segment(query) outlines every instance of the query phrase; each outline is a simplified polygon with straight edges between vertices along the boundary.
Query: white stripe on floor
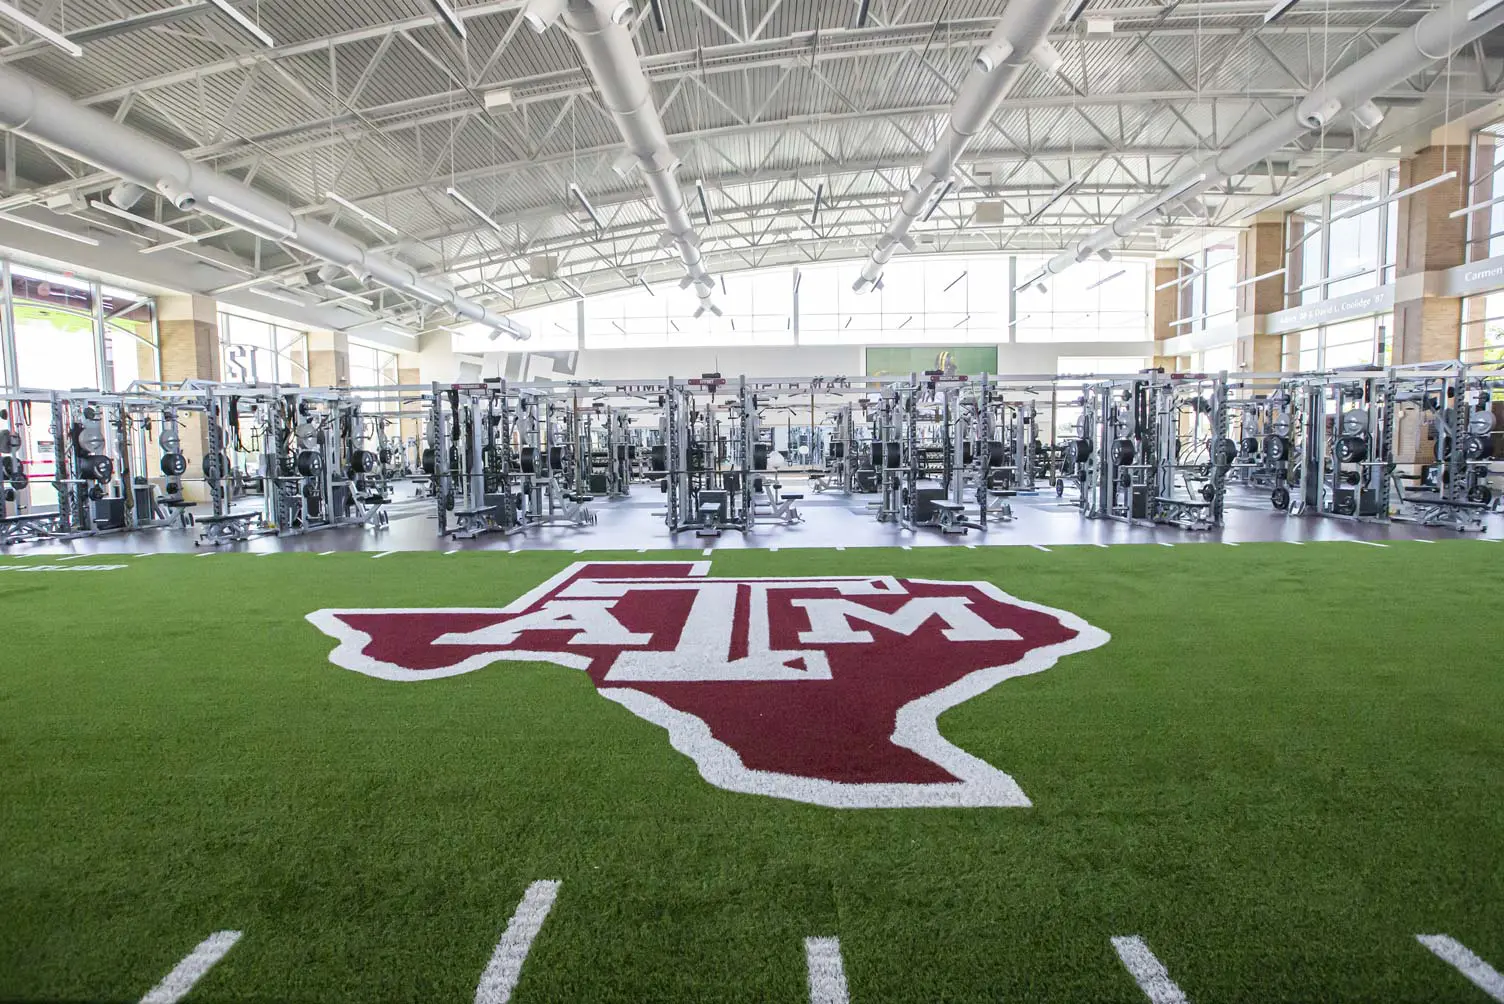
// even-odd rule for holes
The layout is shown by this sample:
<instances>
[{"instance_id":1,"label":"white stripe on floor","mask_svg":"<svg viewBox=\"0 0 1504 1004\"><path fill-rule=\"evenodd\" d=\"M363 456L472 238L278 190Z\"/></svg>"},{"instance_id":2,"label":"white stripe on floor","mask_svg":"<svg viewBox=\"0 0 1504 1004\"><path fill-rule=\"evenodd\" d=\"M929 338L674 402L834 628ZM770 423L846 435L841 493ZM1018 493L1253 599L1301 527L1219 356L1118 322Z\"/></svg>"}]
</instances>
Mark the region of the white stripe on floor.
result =
<instances>
[{"instance_id":1,"label":"white stripe on floor","mask_svg":"<svg viewBox=\"0 0 1504 1004\"><path fill-rule=\"evenodd\" d=\"M510 999L533 941L544 923L557 896L561 882L554 880L539 880L529 886L496 946L492 956L483 972L475 994L475 1004L506 1004Z\"/></svg>"},{"instance_id":2,"label":"white stripe on floor","mask_svg":"<svg viewBox=\"0 0 1504 1004\"><path fill-rule=\"evenodd\" d=\"M1045 546L1037 544L1032 544L1028 546L1030 546L1037 550L1047 553L1051 553L1049 548Z\"/></svg>"},{"instance_id":3,"label":"white stripe on floor","mask_svg":"<svg viewBox=\"0 0 1504 1004\"><path fill-rule=\"evenodd\" d=\"M1104 543L1095 543L1094 546L1105 549L1109 547L1109 545Z\"/></svg>"},{"instance_id":4,"label":"white stripe on floor","mask_svg":"<svg viewBox=\"0 0 1504 1004\"><path fill-rule=\"evenodd\" d=\"M452 549L444 552L445 556L452 555L458 553L458 549Z\"/></svg>"},{"instance_id":5,"label":"white stripe on floor","mask_svg":"<svg viewBox=\"0 0 1504 1004\"><path fill-rule=\"evenodd\" d=\"M1224 542L1226 546L1230 546L1235 547L1240 545L1235 542Z\"/></svg>"},{"instance_id":6,"label":"white stripe on floor","mask_svg":"<svg viewBox=\"0 0 1504 1004\"><path fill-rule=\"evenodd\" d=\"M1163 542L1159 542L1160 546L1169 547L1173 548L1175 546L1173 543Z\"/></svg>"},{"instance_id":7,"label":"white stripe on floor","mask_svg":"<svg viewBox=\"0 0 1504 1004\"><path fill-rule=\"evenodd\" d=\"M212 556L220 552L216 550L209 550L196 555L200 557L207 556Z\"/></svg>"},{"instance_id":8,"label":"white stripe on floor","mask_svg":"<svg viewBox=\"0 0 1504 1004\"><path fill-rule=\"evenodd\" d=\"M642 553L646 553L648 549L644 547L637 549L637 553L641 554Z\"/></svg>"},{"instance_id":9,"label":"white stripe on floor","mask_svg":"<svg viewBox=\"0 0 1504 1004\"><path fill-rule=\"evenodd\" d=\"M1414 542L1420 543L1424 543L1431 544L1436 542L1431 539L1419 538L1415 538Z\"/></svg>"},{"instance_id":10,"label":"white stripe on floor","mask_svg":"<svg viewBox=\"0 0 1504 1004\"><path fill-rule=\"evenodd\" d=\"M775 553L779 550L779 546L770 546L767 550L771 553Z\"/></svg>"},{"instance_id":11,"label":"white stripe on floor","mask_svg":"<svg viewBox=\"0 0 1504 1004\"><path fill-rule=\"evenodd\" d=\"M809 998L811 1004L849 1004L849 995L840 950L839 939L834 937L811 937L804 939L808 974Z\"/></svg>"},{"instance_id":12,"label":"white stripe on floor","mask_svg":"<svg viewBox=\"0 0 1504 1004\"><path fill-rule=\"evenodd\" d=\"M902 545L901 548L903 550L908 551L912 549L911 546L907 545Z\"/></svg>"},{"instance_id":13,"label":"white stripe on floor","mask_svg":"<svg viewBox=\"0 0 1504 1004\"><path fill-rule=\"evenodd\" d=\"M389 550L377 553L373 556L373 560L376 559L383 558L397 552Z\"/></svg>"},{"instance_id":14,"label":"white stripe on floor","mask_svg":"<svg viewBox=\"0 0 1504 1004\"><path fill-rule=\"evenodd\" d=\"M65 556L59 557L56 560L60 562L65 561L76 560L86 556L82 554L73 554Z\"/></svg>"},{"instance_id":15,"label":"white stripe on floor","mask_svg":"<svg viewBox=\"0 0 1504 1004\"><path fill-rule=\"evenodd\" d=\"M160 983L141 998L140 1004L175 1004L188 994L198 981L231 949L241 936L240 931L220 931L212 934L202 942L169 973Z\"/></svg>"},{"instance_id":16,"label":"white stripe on floor","mask_svg":"<svg viewBox=\"0 0 1504 1004\"><path fill-rule=\"evenodd\" d=\"M842 546L836 546L835 549L837 551L844 551L846 547Z\"/></svg>"},{"instance_id":17,"label":"white stripe on floor","mask_svg":"<svg viewBox=\"0 0 1504 1004\"><path fill-rule=\"evenodd\" d=\"M1184 993L1172 980L1163 964L1152 952L1139 935L1121 937L1112 937L1112 944L1123 964L1152 1004L1188 1004L1188 999Z\"/></svg>"},{"instance_id":18,"label":"white stripe on floor","mask_svg":"<svg viewBox=\"0 0 1504 1004\"><path fill-rule=\"evenodd\" d=\"M1458 941L1446 935L1417 935L1417 940L1438 957L1456 969L1466 978L1494 1000L1504 1004L1504 976Z\"/></svg>"},{"instance_id":19,"label":"white stripe on floor","mask_svg":"<svg viewBox=\"0 0 1504 1004\"><path fill-rule=\"evenodd\" d=\"M1374 542L1363 540L1358 540L1354 539L1353 542L1375 547L1383 548L1387 548L1389 545L1385 543Z\"/></svg>"},{"instance_id":20,"label":"white stripe on floor","mask_svg":"<svg viewBox=\"0 0 1504 1004\"><path fill-rule=\"evenodd\" d=\"M585 549L581 548L579 549L575 549L573 553L576 554L583 554Z\"/></svg>"},{"instance_id":21,"label":"white stripe on floor","mask_svg":"<svg viewBox=\"0 0 1504 1004\"><path fill-rule=\"evenodd\" d=\"M705 547L702 553L704 556L708 556L712 555L713 551L713 547Z\"/></svg>"},{"instance_id":22,"label":"white stripe on floor","mask_svg":"<svg viewBox=\"0 0 1504 1004\"><path fill-rule=\"evenodd\" d=\"M974 544L968 544L966 545L967 549L976 549L978 545Z\"/></svg>"},{"instance_id":23,"label":"white stripe on floor","mask_svg":"<svg viewBox=\"0 0 1504 1004\"><path fill-rule=\"evenodd\" d=\"M1297 546L1304 546L1304 541L1296 541L1292 540L1285 542Z\"/></svg>"}]
</instances>

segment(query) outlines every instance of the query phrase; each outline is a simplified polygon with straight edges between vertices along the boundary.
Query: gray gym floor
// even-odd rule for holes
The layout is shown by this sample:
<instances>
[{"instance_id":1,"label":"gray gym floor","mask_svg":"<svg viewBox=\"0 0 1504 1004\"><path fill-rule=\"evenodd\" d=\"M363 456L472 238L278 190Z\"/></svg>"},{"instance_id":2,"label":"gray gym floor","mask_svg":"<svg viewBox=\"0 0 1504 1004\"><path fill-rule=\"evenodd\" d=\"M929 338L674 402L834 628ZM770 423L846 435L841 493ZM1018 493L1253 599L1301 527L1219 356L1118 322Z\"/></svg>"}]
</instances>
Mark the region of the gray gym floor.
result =
<instances>
[{"instance_id":1,"label":"gray gym floor","mask_svg":"<svg viewBox=\"0 0 1504 1004\"><path fill-rule=\"evenodd\" d=\"M987 530L947 536L931 529L905 531L876 521L866 505L875 495L807 494L798 504L805 521L795 525L759 524L753 533L726 532L719 538L703 539L688 531L671 537L662 519L663 496L649 485L637 485L628 499L595 501L598 524L581 529L549 525L513 535L489 534L469 541L438 537L432 500L410 500L389 506L390 526L381 530L345 527L280 538L268 535L217 549L221 551L264 552L518 550L534 549L600 551L812 548L1017 546L1228 543L1272 541L1386 540L1468 538L1504 539L1504 516L1489 515L1484 534L1468 534L1405 523L1374 524L1334 518L1288 516L1270 509L1265 494L1230 491L1224 528L1200 533L1171 527L1139 527L1108 520L1085 520L1068 500L1057 500L1052 489L1015 499L1013 522L989 523ZM150 530L8 546L0 554L203 553L196 528ZM242 503L250 510L258 501L252 498Z\"/></svg>"}]
</instances>

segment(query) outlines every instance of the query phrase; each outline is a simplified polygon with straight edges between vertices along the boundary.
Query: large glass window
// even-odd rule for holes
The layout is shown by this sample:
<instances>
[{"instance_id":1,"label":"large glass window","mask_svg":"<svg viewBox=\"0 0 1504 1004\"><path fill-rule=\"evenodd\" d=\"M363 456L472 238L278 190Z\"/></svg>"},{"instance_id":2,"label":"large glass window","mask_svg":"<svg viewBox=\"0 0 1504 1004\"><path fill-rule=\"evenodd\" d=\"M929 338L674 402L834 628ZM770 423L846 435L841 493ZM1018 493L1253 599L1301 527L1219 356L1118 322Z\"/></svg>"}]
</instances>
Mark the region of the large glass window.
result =
<instances>
[{"instance_id":1,"label":"large glass window","mask_svg":"<svg viewBox=\"0 0 1504 1004\"><path fill-rule=\"evenodd\" d=\"M1468 261L1476 261L1504 253L1504 201L1490 204L1504 189L1499 172L1504 165L1504 123L1496 123L1480 130L1473 136L1468 204L1481 207L1468 215Z\"/></svg>"},{"instance_id":2,"label":"large glass window","mask_svg":"<svg viewBox=\"0 0 1504 1004\"><path fill-rule=\"evenodd\" d=\"M301 329L280 325L269 319L231 313L221 312L219 316L221 347L221 369L225 379L232 382L271 383L285 385L308 386L307 333Z\"/></svg>"},{"instance_id":3,"label":"large glass window","mask_svg":"<svg viewBox=\"0 0 1504 1004\"><path fill-rule=\"evenodd\" d=\"M1391 197L1398 191L1398 167L1391 167L1289 213L1286 218L1286 305L1294 307L1369 289L1393 280L1397 256L1398 200Z\"/></svg>"},{"instance_id":4,"label":"large glass window","mask_svg":"<svg viewBox=\"0 0 1504 1004\"><path fill-rule=\"evenodd\" d=\"M1148 340L1148 270L1144 261L1087 261L1042 282L1018 292L1016 300L1015 342L1108 342ZM1017 272L1024 277L1037 273L1043 261L1019 259Z\"/></svg>"},{"instance_id":5,"label":"large glass window","mask_svg":"<svg viewBox=\"0 0 1504 1004\"><path fill-rule=\"evenodd\" d=\"M1236 317L1237 248L1234 239L1219 239L1208 244L1201 250L1179 261L1179 276L1174 281L1178 288L1178 318L1172 323L1177 335L1219 327L1233 323Z\"/></svg>"},{"instance_id":6,"label":"large glass window","mask_svg":"<svg viewBox=\"0 0 1504 1004\"><path fill-rule=\"evenodd\" d=\"M12 265L12 288L15 316L15 348L19 382L22 387L47 389L99 388L100 380L93 315L94 295L90 283Z\"/></svg>"},{"instance_id":7,"label":"large glass window","mask_svg":"<svg viewBox=\"0 0 1504 1004\"><path fill-rule=\"evenodd\" d=\"M1471 363L1504 361L1504 291L1471 297L1464 302L1464 319L1462 335L1462 359Z\"/></svg>"}]
</instances>

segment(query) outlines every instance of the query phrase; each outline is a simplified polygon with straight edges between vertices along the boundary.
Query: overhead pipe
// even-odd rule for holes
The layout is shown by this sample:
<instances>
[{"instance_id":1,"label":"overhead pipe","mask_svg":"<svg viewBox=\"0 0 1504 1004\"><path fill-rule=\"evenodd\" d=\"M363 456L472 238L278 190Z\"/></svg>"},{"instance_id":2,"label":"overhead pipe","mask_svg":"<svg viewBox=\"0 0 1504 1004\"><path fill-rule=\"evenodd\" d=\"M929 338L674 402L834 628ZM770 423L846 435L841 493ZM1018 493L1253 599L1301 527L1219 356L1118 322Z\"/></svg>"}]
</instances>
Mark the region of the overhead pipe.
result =
<instances>
[{"instance_id":1,"label":"overhead pipe","mask_svg":"<svg viewBox=\"0 0 1504 1004\"><path fill-rule=\"evenodd\" d=\"M330 226L297 216L279 201L190 160L177 151L97 111L77 104L64 94L5 65L0 65L0 127L96 166L146 190L155 191L181 211L199 211L271 241L285 244L349 271L361 282L372 280L433 305L448 307L455 315L523 341L531 336L529 329L458 294L448 286L424 278L409 267L364 247Z\"/></svg>"},{"instance_id":2,"label":"overhead pipe","mask_svg":"<svg viewBox=\"0 0 1504 1004\"><path fill-rule=\"evenodd\" d=\"M1297 106L1267 123L1166 186L1086 238L1050 259L1037 277L1056 274L1103 251L1139 230L1156 210L1184 202L1239 173L1306 134L1326 127L1345 113L1366 129L1375 127L1381 116L1371 97L1394 86L1504 24L1504 4L1472 17L1478 0L1449 0L1377 49L1312 90Z\"/></svg>"},{"instance_id":3,"label":"overhead pipe","mask_svg":"<svg viewBox=\"0 0 1504 1004\"><path fill-rule=\"evenodd\" d=\"M696 318L708 311L720 317L722 311L711 299L715 283L705 266L703 253L675 172L680 163L671 148L627 24L635 10L629 0L530 0L522 15L535 32L542 33L559 20L575 42L605 104L624 140L628 151L617 171L624 173L636 165L653 196L666 228L659 245L675 250L686 272L680 288L692 288L700 301Z\"/></svg>"},{"instance_id":4,"label":"overhead pipe","mask_svg":"<svg viewBox=\"0 0 1504 1004\"><path fill-rule=\"evenodd\" d=\"M945 131L906 191L896 215L877 242L852 289L860 293L878 282L885 267L899 246L912 250L915 245L908 232L929 206L936 191L950 183L957 164L974 137L990 119L1026 62L1034 62L1048 73L1054 73L1062 59L1047 41L1047 33L1069 0L1010 0L988 41L979 52L952 105Z\"/></svg>"}]
</instances>

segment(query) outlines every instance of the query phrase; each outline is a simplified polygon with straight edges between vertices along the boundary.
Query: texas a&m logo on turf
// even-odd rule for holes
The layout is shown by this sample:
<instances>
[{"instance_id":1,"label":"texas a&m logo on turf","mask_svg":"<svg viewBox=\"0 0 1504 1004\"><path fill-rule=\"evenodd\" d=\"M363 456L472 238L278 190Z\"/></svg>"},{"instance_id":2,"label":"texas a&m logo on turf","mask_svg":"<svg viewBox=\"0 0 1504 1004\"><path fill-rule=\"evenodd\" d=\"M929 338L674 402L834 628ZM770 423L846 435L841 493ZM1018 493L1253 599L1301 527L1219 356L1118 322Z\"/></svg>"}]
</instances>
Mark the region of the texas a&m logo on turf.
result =
<instances>
[{"instance_id":1,"label":"texas a&m logo on turf","mask_svg":"<svg viewBox=\"0 0 1504 1004\"><path fill-rule=\"evenodd\" d=\"M587 672L601 695L667 730L671 745L694 760L703 778L722 788L836 807L1027 806L1031 802L1011 776L946 741L937 728L937 715L1009 678L1047 670L1060 656L1101 646L1110 636L1072 614L1013 598L989 583L903 579L880 575L807 578L719 578L709 576L709 562L578 562L505 607L490 609L327 609L308 614L308 620L339 642L329 658L338 666L391 681L433 680L507 661L551 662Z\"/></svg>"}]
</instances>

